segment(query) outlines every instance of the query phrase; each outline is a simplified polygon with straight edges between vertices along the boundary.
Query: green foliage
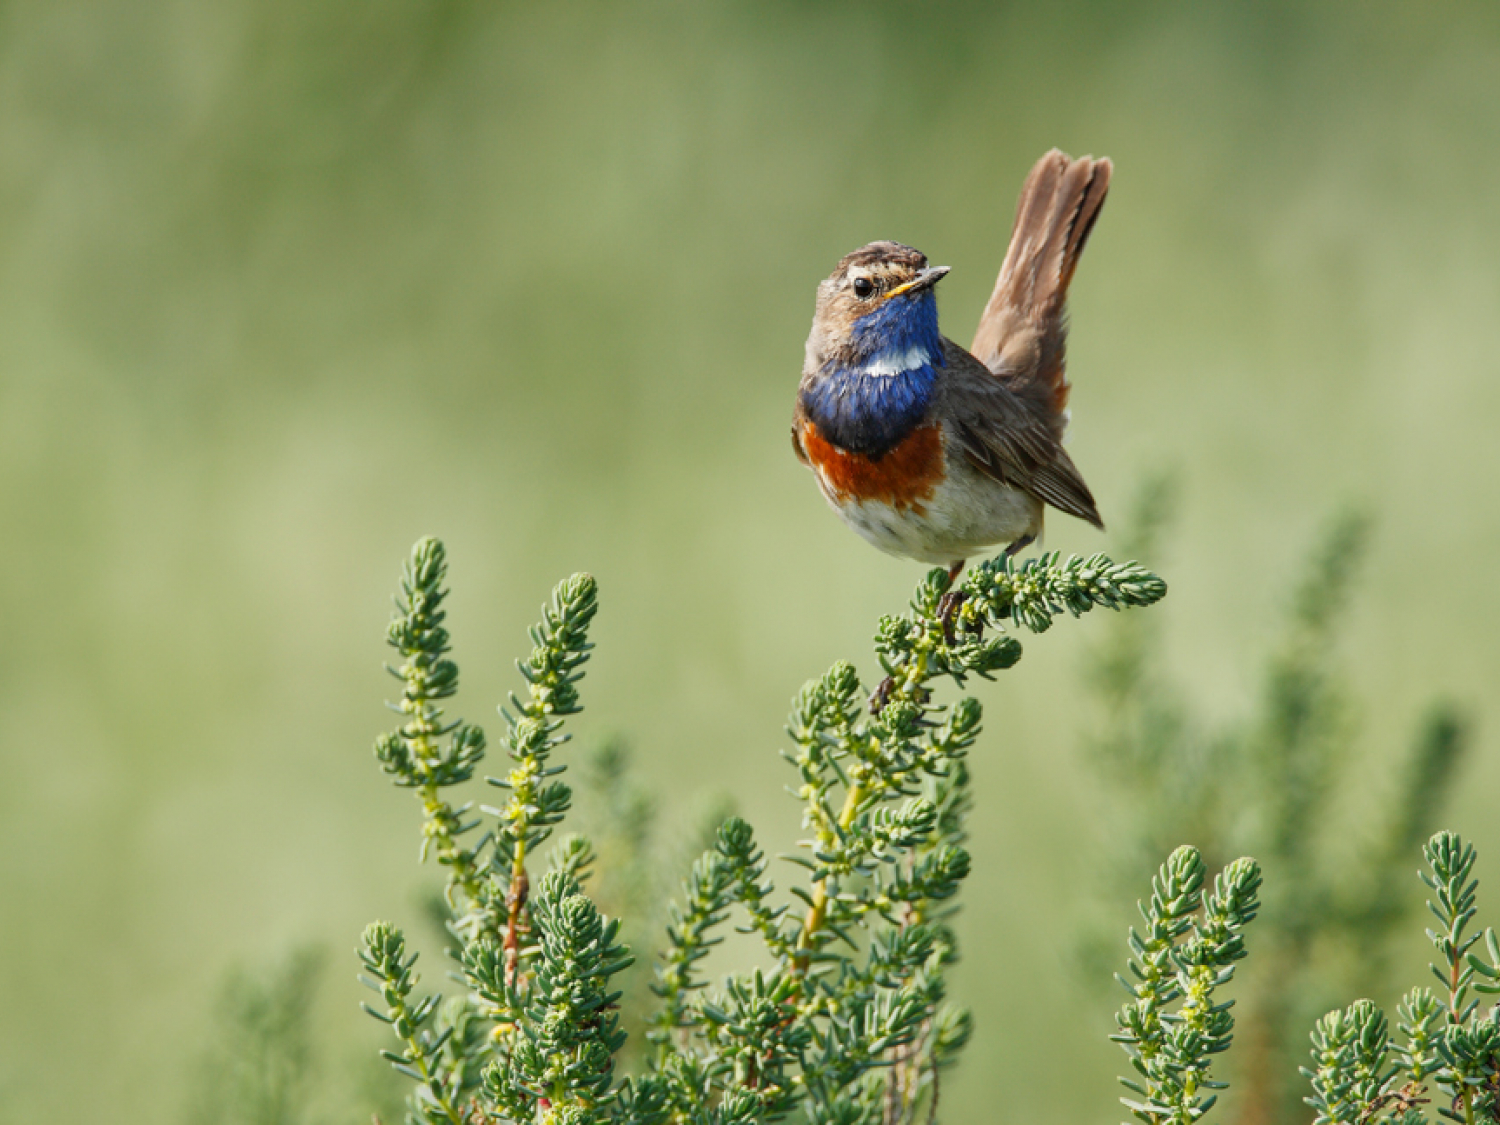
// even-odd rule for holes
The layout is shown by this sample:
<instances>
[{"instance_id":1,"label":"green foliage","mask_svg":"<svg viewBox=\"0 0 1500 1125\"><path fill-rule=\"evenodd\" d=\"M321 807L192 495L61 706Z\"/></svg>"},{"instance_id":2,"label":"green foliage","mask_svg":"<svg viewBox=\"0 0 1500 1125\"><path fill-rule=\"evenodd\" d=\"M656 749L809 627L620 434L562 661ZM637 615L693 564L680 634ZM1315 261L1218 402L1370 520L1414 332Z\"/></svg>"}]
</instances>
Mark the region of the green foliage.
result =
<instances>
[{"instance_id":1,"label":"green foliage","mask_svg":"<svg viewBox=\"0 0 1500 1125\"><path fill-rule=\"evenodd\" d=\"M1118 978L1132 996L1115 1017L1121 1032L1111 1037L1123 1045L1140 1079L1120 1079L1139 1099L1121 1099L1143 1125L1189 1125L1210 1110L1227 1084L1209 1077L1212 1058L1230 1048L1234 1023L1230 1001L1214 1002L1214 991L1234 978L1235 965L1246 953L1241 932L1259 910L1260 868L1252 859L1238 859L1218 875L1206 903L1202 894L1207 869L1198 850L1185 845L1174 851L1153 881L1151 902L1140 907L1147 928L1144 936L1131 929L1129 944L1133 957L1128 966L1133 980Z\"/></svg>"},{"instance_id":2,"label":"green foliage","mask_svg":"<svg viewBox=\"0 0 1500 1125\"><path fill-rule=\"evenodd\" d=\"M516 868L524 867L526 855L546 839L571 806L572 790L562 782L547 780L562 771L547 764L553 750L566 739L558 734L562 717L577 713L579 709L577 685L592 647L586 640L587 629L597 609L595 582L587 575L577 575L556 587L551 605L544 608L544 620L532 629L533 652L517 665L529 688L526 700L510 695L510 709L501 709L507 726L506 746L515 765L505 779L491 779L491 783L512 793L504 809L491 811L500 819L495 848L501 859Z\"/></svg>"},{"instance_id":3,"label":"green foliage","mask_svg":"<svg viewBox=\"0 0 1500 1125\"><path fill-rule=\"evenodd\" d=\"M483 730L457 721L445 724L438 701L454 696L458 686L458 666L448 658L450 636L442 624L446 616L441 607L446 594L442 586L446 571L446 555L440 542L425 538L415 546L403 572L395 617L388 628L388 643L402 655L402 665L386 669L403 684L402 699L391 708L408 719L401 727L376 739L375 757L397 785L417 790L424 807L423 857L434 844L439 862L449 868L449 894L459 893L468 904L477 905L481 897L479 857L485 841L468 850L458 842L479 824L467 818L471 805L455 808L441 797L441 790L469 780L485 751ZM445 734L450 739L445 750L440 741Z\"/></svg>"},{"instance_id":4,"label":"green foliage","mask_svg":"<svg viewBox=\"0 0 1500 1125\"><path fill-rule=\"evenodd\" d=\"M229 976L215 1005L220 1031L204 1059L198 1090L186 1118L190 1125L299 1125L312 1120L308 1107L312 1086L317 1077L317 1056L310 1012L325 958L314 949L298 950L272 972L257 977L239 969Z\"/></svg>"},{"instance_id":5,"label":"green foliage","mask_svg":"<svg viewBox=\"0 0 1500 1125\"><path fill-rule=\"evenodd\" d=\"M331 996L323 984L330 964L325 948L304 945L265 965L232 967L210 997L213 1024L201 1040L180 1121L185 1125L338 1125L399 1120L408 1081L370 1050L367 1036L340 1035L337 1029L348 1028L345 997ZM168 1120L160 1110L151 1120ZM126 1113L110 1120L134 1120ZM0 1109L0 1120L10 1121Z\"/></svg>"},{"instance_id":6,"label":"green foliage","mask_svg":"<svg viewBox=\"0 0 1500 1125\"><path fill-rule=\"evenodd\" d=\"M1046 555L1017 567L1008 559L977 565L957 591L937 569L920 583L909 614L881 620L875 644L886 678L872 694L844 661L798 693L788 725L804 829L797 879L779 896L752 828L738 817L724 819L671 906L641 1073L619 1079L621 973L633 959L586 889L596 853L582 836L560 837L532 892L536 850L562 822L573 801L553 752L562 744L561 720L579 710L578 691L596 602L594 581L581 575L559 585L520 667L529 691L504 709L511 769L494 783L510 793L503 807L482 809L496 824L472 845L463 843L478 825L467 804L451 804L443 791L471 778L486 745L478 728L444 720L437 704L458 687L443 621L445 555L430 538L415 545L389 636L401 655L403 727L377 741L376 757L398 785L417 790L425 813L424 836L449 872L447 905L465 992L448 1000L417 992L416 959L400 929L378 922L367 929L361 961L384 1007L366 1009L392 1028L401 1048L384 1054L414 1084L409 1121L455 1125L474 1120L728 1124L798 1115L814 1125L930 1121L937 1109L939 1074L955 1062L971 1032L969 1015L947 999L946 971L958 956L949 921L970 866L964 822L971 803L965 756L981 731L981 705L973 698L936 702L937 681L989 675L1014 664L1021 652L1008 624L1042 632L1058 614L1150 604L1166 592L1162 580L1134 565ZM1240 952L1236 931L1254 912L1253 869L1237 867L1213 896L1195 938L1173 954L1193 997L1223 982ZM769 967L708 983L703 964L734 915L763 948ZM1191 1000L1158 1022L1181 1018L1215 1051L1227 1040L1221 1008L1195 1009Z\"/></svg>"},{"instance_id":7,"label":"green foliage","mask_svg":"<svg viewBox=\"0 0 1500 1125\"><path fill-rule=\"evenodd\" d=\"M1250 714L1216 728L1189 707L1190 691L1167 678L1157 615L1123 615L1110 626L1089 678L1106 720L1091 749L1113 802L1109 849L1119 860L1111 880L1140 879L1177 841L1193 840L1212 864L1246 852L1260 858L1268 878L1257 968L1246 977L1241 1037L1252 1044L1239 1065L1249 1097L1242 1103L1243 1120L1256 1124L1301 1112L1290 1077L1295 1071L1294 1047L1317 1012L1348 988L1382 988L1387 976L1387 948L1409 908L1389 887L1407 871L1408 858L1431 833L1470 739L1465 721L1452 705L1432 705L1386 786L1371 765L1372 751L1356 744L1358 704L1339 671L1339 635L1369 535L1369 521L1352 512L1332 519L1299 580L1287 591L1285 619ZM1124 535L1129 553L1152 560L1176 505L1171 479L1159 477L1142 489ZM1357 812L1339 798L1359 793Z\"/></svg>"},{"instance_id":8,"label":"green foliage","mask_svg":"<svg viewBox=\"0 0 1500 1125\"><path fill-rule=\"evenodd\" d=\"M1439 994L1421 985L1408 992L1398 1008L1399 1028L1405 1042L1393 1042L1386 1017L1372 1001L1364 998L1319 1020L1312 1033L1314 1066L1302 1070L1312 1083L1314 1094L1305 1100L1317 1111L1317 1125L1364 1125L1367 1121L1400 1125L1424 1125L1429 1119L1423 1109L1438 1091L1437 1115L1464 1125L1500 1121L1500 1006L1483 1013L1471 991L1500 993L1500 945L1493 930L1468 932L1477 910L1476 851L1455 834L1441 831L1423 849L1429 869L1420 875L1434 896L1427 902L1440 927L1426 931L1439 957L1429 968L1442 986ZM1482 936L1490 956L1487 962L1473 951Z\"/></svg>"},{"instance_id":9,"label":"green foliage","mask_svg":"<svg viewBox=\"0 0 1500 1125\"><path fill-rule=\"evenodd\" d=\"M610 1102L615 1053L625 1041L614 1007L620 993L610 991L610 979L633 960L614 940L619 923L603 919L575 879L565 871L553 871L544 878L530 906L538 937L530 967L534 975L519 1022L524 1034L505 1059L492 1060L484 1071L485 1089L495 1109L512 1120L529 1121L551 1106L572 1106L579 1116L589 1116ZM492 989L499 984L491 959L489 973L470 975L478 990Z\"/></svg>"},{"instance_id":10,"label":"green foliage","mask_svg":"<svg viewBox=\"0 0 1500 1125\"><path fill-rule=\"evenodd\" d=\"M400 1052L381 1051L397 1070L418 1084L410 1104L414 1119L424 1122L460 1124L459 1106L472 1083L466 1061L445 1048L463 1046L462 1038L455 1039L452 1021L439 1029L434 1022L442 997L431 993L412 1001L418 977L411 971L418 954L407 954L404 933L387 923L375 922L365 930L360 958L369 975L361 981L381 995L387 1008L384 1012L362 1004L367 1013L390 1025L404 1049Z\"/></svg>"},{"instance_id":11,"label":"green foliage","mask_svg":"<svg viewBox=\"0 0 1500 1125\"><path fill-rule=\"evenodd\" d=\"M1011 618L1037 634L1049 628L1053 618L1064 610L1076 617L1097 605L1116 609L1150 604L1165 596L1165 582L1136 563L1115 564L1102 553L1083 559L1074 555L1063 562L1058 552L1048 552L1017 567L1009 554L976 565L965 578L963 588L968 596L962 618L969 623L986 617L995 622Z\"/></svg>"}]
</instances>

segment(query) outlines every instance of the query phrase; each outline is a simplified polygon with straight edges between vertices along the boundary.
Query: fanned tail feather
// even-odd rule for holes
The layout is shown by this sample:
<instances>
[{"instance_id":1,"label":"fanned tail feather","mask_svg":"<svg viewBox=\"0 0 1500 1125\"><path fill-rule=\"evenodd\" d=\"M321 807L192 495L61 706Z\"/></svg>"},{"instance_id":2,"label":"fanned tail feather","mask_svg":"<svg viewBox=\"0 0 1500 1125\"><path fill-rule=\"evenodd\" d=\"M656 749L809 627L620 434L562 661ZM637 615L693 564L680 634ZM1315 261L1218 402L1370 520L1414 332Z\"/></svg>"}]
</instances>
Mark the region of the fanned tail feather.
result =
<instances>
[{"instance_id":1,"label":"fanned tail feather","mask_svg":"<svg viewBox=\"0 0 1500 1125\"><path fill-rule=\"evenodd\" d=\"M1048 407L1060 436L1070 387L1065 375L1066 298L1077 264L1107 195L1112 169L1109 159L1085 157L1074 160L1055 148L1037 162L1022 188L1009 247L970 351L1007 383L1014 393Z\"/></svg>"}]
</instances>

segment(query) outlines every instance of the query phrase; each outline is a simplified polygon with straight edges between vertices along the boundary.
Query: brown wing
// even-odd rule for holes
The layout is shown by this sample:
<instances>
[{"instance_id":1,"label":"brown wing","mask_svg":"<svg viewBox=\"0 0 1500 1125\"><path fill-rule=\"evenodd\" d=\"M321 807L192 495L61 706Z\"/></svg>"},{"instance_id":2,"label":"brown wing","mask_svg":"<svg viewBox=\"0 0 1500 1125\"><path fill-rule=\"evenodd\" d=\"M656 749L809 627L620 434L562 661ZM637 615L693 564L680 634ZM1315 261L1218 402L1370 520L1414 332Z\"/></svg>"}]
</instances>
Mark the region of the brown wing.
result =
<instances>
[{"instance_id":1,"label":"brown wing","mask_svg":"<svg viewBox=\"0 0 1500 1125\"><path fill-rule=\"evenodd\" d=\"M979 361L950 340L944 339L946 367L938 383L938 400L934 404L934 414L945 419L967 460L985 475L1030 494L1060 510L1103 528L1092 494L1059 441L1046 409L1028 398L1017 396Z\"/></svg>"}]
</instances>

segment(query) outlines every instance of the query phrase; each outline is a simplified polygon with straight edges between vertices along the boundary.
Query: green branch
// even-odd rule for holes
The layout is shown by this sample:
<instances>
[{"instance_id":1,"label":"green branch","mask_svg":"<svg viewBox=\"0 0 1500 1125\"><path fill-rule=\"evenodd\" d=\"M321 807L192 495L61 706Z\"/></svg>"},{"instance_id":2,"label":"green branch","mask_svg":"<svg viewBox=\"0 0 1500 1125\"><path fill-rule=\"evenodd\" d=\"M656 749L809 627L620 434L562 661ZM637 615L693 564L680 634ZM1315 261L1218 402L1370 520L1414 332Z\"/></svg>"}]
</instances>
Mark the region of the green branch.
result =
<instances>
[{"instance_id":1,"label":"green branch","mask_svg":"<svg viewBox=\"0 0 1500 1125\"><path fill-rule=\"evenodd\" d=\"M474 848L464 848L459 839L477 826L478 821L465 817L472 805L452 806L440 795L442 790L469 780L486 752L483 730L459 721L445 723L438 702L457 693L458 666L446 656L450 650L442 604L448 594L442 585L447 569L445 550L438 540L426 537L415 545L403 570L396 614L388 629L388 643L402 655L402 665L386 669L403 684L402 699L391 708L409 719L396 731L379 736L375 746L376 757L398 786L416 789L424 810L422 854L434 847L440 863L449 869L449 893L458 890L471 910L484 899L479 858L488 840L483 838ZM449 739L446 749L440 743L445 735Z\"/></svg>"}]
</instances>

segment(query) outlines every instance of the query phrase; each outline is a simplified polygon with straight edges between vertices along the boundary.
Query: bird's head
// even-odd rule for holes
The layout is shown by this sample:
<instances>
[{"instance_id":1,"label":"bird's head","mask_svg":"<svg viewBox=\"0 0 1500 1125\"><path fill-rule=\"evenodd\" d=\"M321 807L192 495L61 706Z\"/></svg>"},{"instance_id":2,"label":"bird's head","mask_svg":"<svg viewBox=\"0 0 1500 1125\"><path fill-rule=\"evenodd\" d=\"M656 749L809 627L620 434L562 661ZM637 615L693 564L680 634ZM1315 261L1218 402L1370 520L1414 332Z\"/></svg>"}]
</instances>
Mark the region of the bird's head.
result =
<instances>
[{"instance_id":1,"label":"bird's head","mask_svg":"<svg viewBox=\"0 0 1500 1125\"><path fill-rule=\"evenodd\" d=\"M807 343L805 374L836 368L846 372L873 375L892 375L941 362L942 354L933 286L948 272L948 267L928 267L926 256L911 247L880 240L845 255L831 275L819 285L813 327Z\"/></svg>"}]
</instances>

